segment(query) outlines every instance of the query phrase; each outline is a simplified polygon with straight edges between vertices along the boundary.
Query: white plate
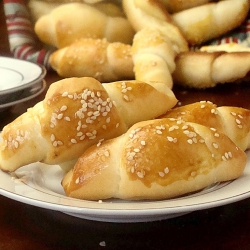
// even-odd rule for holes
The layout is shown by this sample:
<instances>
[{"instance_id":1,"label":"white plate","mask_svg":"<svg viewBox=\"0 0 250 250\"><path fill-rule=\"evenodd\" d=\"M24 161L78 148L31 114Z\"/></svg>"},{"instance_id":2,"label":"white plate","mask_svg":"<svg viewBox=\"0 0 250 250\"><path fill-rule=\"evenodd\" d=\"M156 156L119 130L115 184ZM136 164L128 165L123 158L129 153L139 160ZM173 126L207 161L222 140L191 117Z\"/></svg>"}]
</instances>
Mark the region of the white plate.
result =
<instances>
[{"instance_id":1,"label":"white plate","mask_svg":"<svg viewBox=\"0 0 250 250\"><path fill-rule=\"evenodd\" d=\"M30 164L19 169L13 175L0 171L0 194L15 200L25 203L43 208L60 211L79 218L99 221L114 222L141 222L152 221L171 218L195 211L219 206L231 203L250 197L250 151L248 151L248 162L245 171L241 177L233 181L217 184L196 193L179 198L159 201L145 201L129 202L118 200L113 200L98 202L79 200L65 196L60 183L63 176L63 172L58 165L50 166L39 163Z\"/></svg>"},{"instance_id":2,"label":"white plate","mask_svg":"<svg viewBox=\"0 0 250 250\"><path fill-rule=\"evenodd\" d=\"M40 65L31 62L13 58L7 57L0 57L0 97L3 95L9 94L19 90L23 88L25 88L37 82L40 82L44 77L46 73L46 71L44 67Z\"/></svg>"},{"instance_id":3,"label":"white plate","mask_svg":"<svg viewBox=\"0 0 250 250\"><path fill-rule=\"evenodd\" d=\"M0 112L1 112L8 108L23 102L30 100L34 98L40 94L44 91L46 87L46 83L45 80L41 81L42 82L37 83L31 87L24 90L21 90L19 94L14 97L16 97L15 100L8 102L9 103L0 104Z\"/></svg>"}]
</instances>

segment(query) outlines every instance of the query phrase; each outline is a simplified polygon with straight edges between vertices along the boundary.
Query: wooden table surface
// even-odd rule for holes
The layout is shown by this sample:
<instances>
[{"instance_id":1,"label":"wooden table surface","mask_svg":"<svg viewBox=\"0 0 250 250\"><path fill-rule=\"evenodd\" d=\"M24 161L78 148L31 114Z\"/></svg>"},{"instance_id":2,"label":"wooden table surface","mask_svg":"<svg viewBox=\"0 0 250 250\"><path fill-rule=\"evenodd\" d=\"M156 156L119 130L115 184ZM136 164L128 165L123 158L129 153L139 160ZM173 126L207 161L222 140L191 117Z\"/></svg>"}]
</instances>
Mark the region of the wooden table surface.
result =
<instances>
[{"instance_id":1,"label":"wooden table surface","mask_svg":"<svg viewBox=\"0 0 250 250\"><path fill-rule=\"evenodd\" d=\"M98 222L75 218L62 213L28 205L0 196L0 250L28 250L71 249L69 250L88 249L154 249L183 250L187 249L198 250L216 249L231 250L250 250L250 199L227 205L215 208L193 212L186 215L171 219L153 222L139 223L116 223ZM185 89L175 86L174 91L181 105L203 100L209 100L219 105L232 105L246 108L250 108L250 86L248 82L240 85L230 84L203 91ZM34 99L13 107L5 112L0 113L0 130L8 123L24 112L27 108L32 106L37 102L43 99L46 91ZM1 0L0 9L0 56L10 56L7 34L2 3ZM48 86L53 82L61 78L55 72L48 72L46 79Z\"/></svg>"}]
</instances>

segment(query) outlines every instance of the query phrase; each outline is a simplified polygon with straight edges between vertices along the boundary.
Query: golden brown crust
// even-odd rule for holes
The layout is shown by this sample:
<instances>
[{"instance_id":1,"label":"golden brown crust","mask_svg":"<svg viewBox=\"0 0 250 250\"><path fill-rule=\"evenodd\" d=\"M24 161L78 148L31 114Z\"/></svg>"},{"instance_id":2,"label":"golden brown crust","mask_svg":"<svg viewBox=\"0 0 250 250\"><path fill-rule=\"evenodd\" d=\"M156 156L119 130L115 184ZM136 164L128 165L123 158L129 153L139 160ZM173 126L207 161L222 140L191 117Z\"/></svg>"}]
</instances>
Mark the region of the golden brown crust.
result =
<instances>
[{"instance_id":1,"label":"golden brown crust","mask_svg":"<svg viewBox=\"0 0 250 250\"><path fill-rule=\"evenodd\" d=\"M185 86L193 88L208 88L216 86L217 84L221 84L231 82L235 82L239 80L244 80L250 70L250 52L230 52L220 51L209 53L211 52L195 51L189 51L178 54L175 61L176 65L176 69L173 73L173 78L175 83Z\"/></svg>"},{"instance_id":2,"label":"golden brown crust","mask_svg":"<svg viewBox=\"0 0 250 250\"><path fill-rule=\"evenodd\" d=\"M58 48L61 48L69 45L76 40L83 37L88 38L106 38L110 42L122 42L128 44L132 42L134 31L126 18L119 16L109 16L105 13L94 7L83 3L70 3L59 6L46 15L39 18L35 25L35 31L40 40L45 43L52 45ZM93 29L93 22L95 26Z\"/></svg>"},{"instance_id":3,"label":"golden brown crust","mask_svg":"<svg viewBox=\"0 0 250 250\"><path fill-rule=\"evenodd\" d=\"M247 16L249 9L249 4L248 0L240 0L236 1L232 0L225 1L220 1L217 3L213 3L205 4L201 6L182 11L172 15L174 21L176 25L180 28L188 42L192 45L200 44L205 42L209 40L220 36L239 26L243 22Z\"/></svg>"},{"instance_id":4,"label":"golden brown crust","mask_svg":"<svg viewBox=\"0 0 250 250\"><path fill-rule=\"evenodd\" d=\"M170 110L165 114L158 118L174 118L179 120L183 120L187 122L194 122L208 127L215 130L223 133L229 137L236 145L244 151L250 147L250 110L242 108L236 107L226 106L218 107L214 104L208 101L202 101L180 107L174 108Z\"/></svg>"},{"instance_id":5,"label":"golden brown crust","mask_svg":"<svg viewBox=\"0 0 250 250\"><path fill-rule=\"evenodd\" d=\"M101 140L115 137L123 133L135 122L154 118L162 114L175 105L177 101L172 91L168 89L158 90L146 83L134 81L127 81L102 84L93 78L86 77L82 78L69 78L53 83L50 87L44 100L29 110L16 120L4 127L2 134L3 139L0 144L0 168L6 171L13 171L26 164L37 161L42 161L48 164L58 164L73 160L77 158L90 146ZM154 109L149 112L148 111L152 105L154 101Z\"/></svg>"},{"instance_id":6,"label":"golden brown crust","mask_svg":"<svg viewBox=\"0 0 250 250\"><path fill-rule=\"evenodd\" d=\"M133 64L131 52L131 46L126 44L115 42L117 43L110 43L105 39L101 39L83 38L76 41L70 45L58 50L51 55L50 59L50 63L53 69L57 71L58 74L64 77L82 77L84 76L93 77L102 82L110 82L118 80L133 79L134 77L133 68Z\"/></svg>"},{"instance_id":7,"label":"golden brown crust","mask_svg":"<svg viewBox=\"0 0 250 250\"><path fill-rule=\"evenodd\" d=\"M243 172L246 162L246 154L235 145L226 135L219 133L215 136L214 131L207 127L194 123L188 123L178 120L165 118L137 123L128 130L127 133L117 138L104 142L100 145L91 147L79 159L73 170L66 175L62 183L66 193L69 196L81 199L104 199L108 198L133 199L164 199L185 194L189 192L196 191L216 182L225 181L239 177ZM98 159L96 164L93 159ZM108 179L110 184L106 185Z\"/></svg>"}]
</instances>

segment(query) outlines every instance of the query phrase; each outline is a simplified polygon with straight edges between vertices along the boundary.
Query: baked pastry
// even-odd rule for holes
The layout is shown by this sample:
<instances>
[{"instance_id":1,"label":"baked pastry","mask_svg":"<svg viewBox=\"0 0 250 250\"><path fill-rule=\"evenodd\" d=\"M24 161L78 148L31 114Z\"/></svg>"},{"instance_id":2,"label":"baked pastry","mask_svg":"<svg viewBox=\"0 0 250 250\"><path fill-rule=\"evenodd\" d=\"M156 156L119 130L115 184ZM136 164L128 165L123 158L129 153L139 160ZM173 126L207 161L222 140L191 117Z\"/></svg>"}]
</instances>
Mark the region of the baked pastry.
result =
<instances>
[{"instance_id":1,"label":"baked pastry","mask_svg":"<svg viewBox=\"0 0 250 250\"><path fill-rule=\"evenodd\" d=\"M146 83L135 81L128 81L114 82L103 84L93 78L85 77L83 78L69 78L53 83L50 87L43 101L38 103L11 123L5 126L1 134L2 140L0 143L0 168L5 171L13 171L22 166L33 162L40 161L49 164L59 164L75 160L91 145L95 144L104 139L115 137L127 131L129 127L138 121L152 119L164 113L175 105L177 101L172 91L159 83L157 89Z\"/></svg>"},{"instance_id":2,"label":"baked pastry","mask_svg":"<svg viewBox=\"0 0 250 250\"><path fill-rule=\"evenodd\" d=\"M233 52L219 51L210 53L205 51L187 51L189 52L184 52L177 55L175 60L176 66L175 70L172 75L175 83L186 87L197 88L201 89L210 88L215 86L219 84L242 81L246 78L248 73L250 70L250 52L245 52L241 51Z\"/></svg>"},{"instance_id":3,"label":"baked pastry","mask_svg":"<svg viewBox=\"0 0 250 250\"><path fill-rule=\"evenodd\" d=\"M105 13L106 15L111 16L118 16L123 17L125 16L123 11L121 7L114 3L110 2L105 2L102 0L92 0L94 1L88 0L59 0L52 1L38 0L29 0L28 5L29 11L33 21L37 21L40 17L49 13L55 8L63 4L75 2L90 4L97 9Z\"/></svg>"},{"instance_id":4,"label":"baked pastry","mask_svg":"<svg viewBox=\"0 0 250 250\"><path fill-rule=\"evenodd\" d=\"M70 45L54 52L50 57L50 63L52 67L57 73L63 77L81 77L86 76L93 77L102 82L109 82L128 79L134 79L133 64L131 52L131 46L129 45L117 42L111 43L104 39L81 38Z\"/></svg>"},{"instance_id":5,"label":"baked pastry","mask_svg":"<svg viewBox=\"0 0 250 250\"><path fill-rule=\"evenodd\" d=\"M143 28L142 30L138 31L134 37L133 41L132 50L132 54L134 69L135 79L140 81L153 82L162 82L166 84L170 88L174 87L173 86L172 74L175 69L175 61L176 53L174 49L170 39L159 29L155 28Z\"/></svg>"},{"instance_id":6,"label":"baked pastry","mask_svg":"<svg viewBox=\"0 0 250 250\"><path fill-rule=\"evenodd\" d=\"M94 145L84 152L77 162L74 168L67 173L62 182L66 195L79 199L94 200L113 198L132 200L147 199L165 199L182 195L199 190L214 183L235 179L241 175L246 165L246 154L233 143L226 135L219 133L215 135L214 131L207 127L196 123L191 123L176 119L170 119L166 118L140 122L134 125L123 135L113 139L105 141L100 145Z\"/></svg>"},{"instance_id":7,"label":"baked pastry","mask_svg":"<svg viewBox=\"0 0 250 250\"><path fill-rule=\"evenodd\" d=\"M160 0L164 5L168 11L169 13L173 13L182 11L186 9L188 9L199 6L206 4L212 1L213 0Z\"/></svg>"},{"instance_id":8,"label":"baked pastry","mask_svg":"<svg viewBox=\"0 0 250 250\"><path fill-rule=\"evenodd\" d=\"M209 40L216 38L232 30L240 25L244 21L247 16L249 9L250 5L248 0L228 0L224 1L218 1L220 2L206 4L186 10L173 14L172 17L175 23L180 29L184 35L190 45L195 45L204 43Z\"/></svg>"},{"instance_id":9,"label":"baked pastry","mask_svg":"<svg viewBox=\"0 0 250 250\"><path fill-rule=\"evenodd\" d=\"M198 102L174 108L170 110L165 114L158 118L172 118L189 122L194 122L208 127L215 131L213 133L221 132L228 136L236 145L244 151L250 148L250 110L238 107L224 106L219 107L211 102L207 101Z\"/></svg>"},{"instance_id":10,"label":"baked pastry","mask_svg":"<svg viewBox=\"0 0 250 250\"><path fill-rule=\"evenodd\" d=\"M151 28L155 29L156 28L161 30L170 40L173 46L176 53L182 52L188 50L188 44L182 33L178 27L174 23L171 16L162 5L159 0L150 1L132 0L123 0L122 2L124 11L130 23L136 32L144 28Z\"/></svg>"},{"instance_id":11,"label":"baked pastry","mask_svg":"<svg viewBox=\"0 0 250 250\"><path fill-rule=\"evenodd\" d=\"M110 42L121 42L129 44L131 43L134 35L134 31L126 18L119 16L109 16L103 11L91 5L80 3L67 3L69 4L64 4L54 9L49 13L39 18L34 27L35 32L40 40L45 43L60 48L67 46L79 38L106 38Z\"/></svg>"}]
</instances>

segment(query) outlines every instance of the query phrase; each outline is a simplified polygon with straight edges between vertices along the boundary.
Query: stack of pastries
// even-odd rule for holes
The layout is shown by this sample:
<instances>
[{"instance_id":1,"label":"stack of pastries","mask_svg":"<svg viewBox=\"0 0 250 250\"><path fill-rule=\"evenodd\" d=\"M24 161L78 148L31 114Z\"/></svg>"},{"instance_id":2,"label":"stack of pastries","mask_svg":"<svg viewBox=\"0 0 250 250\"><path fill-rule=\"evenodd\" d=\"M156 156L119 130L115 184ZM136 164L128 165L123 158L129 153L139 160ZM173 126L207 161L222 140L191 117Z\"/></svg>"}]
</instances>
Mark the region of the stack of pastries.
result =
<instances>
[{"instance_id":1,"label":"stack of pastries","mask_svg":"<svg viewBox=\"0 0 250 250\"><path fill-rule=\"evenodd\" d=\"M141 81L163 81L172 89L173 83L193 88L210 88L220 84L243 81L249 78L250 64L250 41L248 29L249 21L249 0L226 0L222 1L196 0L181 1L177 0L156 0L152 1L130 0L97 1L77 0L70 1L64 0L29 0L29 6L34 22L34 30L40 40L47 45L52 46L56 49L50 57L50 66L63 77L79 77L86 76L93 77L102 82L133 79Z\"/></svg>"}]
</instances>

